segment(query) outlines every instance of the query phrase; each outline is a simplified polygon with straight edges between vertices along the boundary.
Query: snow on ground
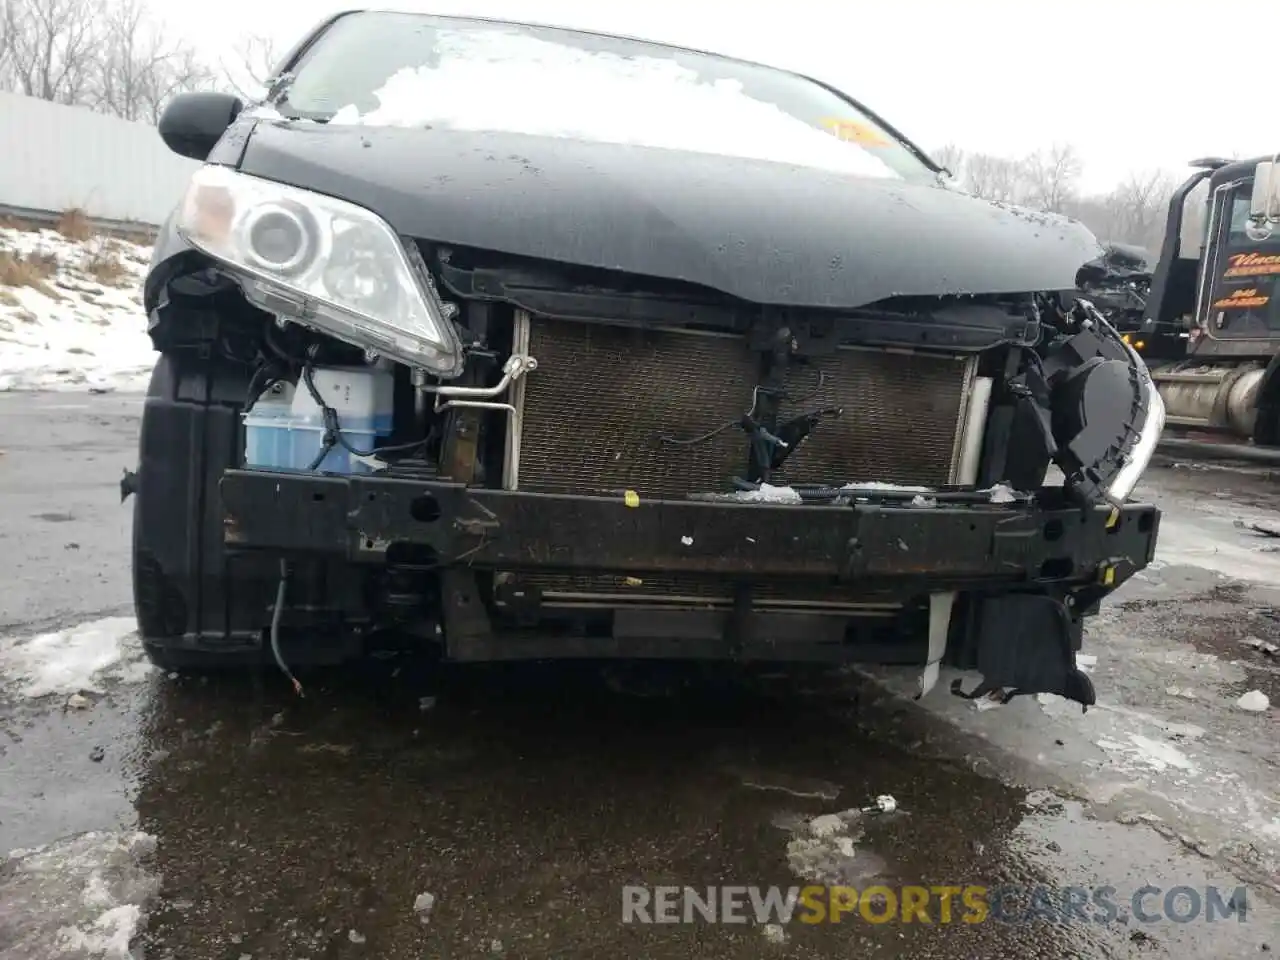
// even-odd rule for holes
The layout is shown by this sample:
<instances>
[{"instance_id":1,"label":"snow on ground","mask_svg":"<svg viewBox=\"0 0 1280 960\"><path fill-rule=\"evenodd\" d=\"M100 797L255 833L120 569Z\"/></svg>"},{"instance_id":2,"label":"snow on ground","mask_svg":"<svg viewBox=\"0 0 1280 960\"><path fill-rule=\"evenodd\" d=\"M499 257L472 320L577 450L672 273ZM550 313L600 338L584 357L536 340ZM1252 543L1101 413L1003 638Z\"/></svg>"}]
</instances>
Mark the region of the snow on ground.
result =
<instances>
[{"instance_id":1,"label":"snow on ground","mask_svg":"<svg viewBox=\"0 0 1280 960\"><path fill-rule=\"evenodd\" d=\"M1188 504L1190 508L1162 515L1158 534L1156 558L1149 569L1158 571L1169 565L1189 565L1212 571L1236 580L1280 586L1280 552L1276 551L1280 540L1262 535L1249 527L1252 523L1275 524L1275 513L1226 500L1201 498Z\"/></svg>"},{"instance_id":2,"label":"snow on ground","mask_svg":"<svg viewBox=\"0 0 1280 960\"><path fill-rule=\"evenodd\" d=\"M109 617L80 624L66 629L17 638L0 637L0 676L17 696L33 699L56 694L69 695L82 691L101 692L109 684L138 682L152 671L145 659L136 632L136 620L131 617Z\"/></svg>"},{"instance_id":3,"label":"snow on ground","mask_svg":"<svg viewBox=\"0 0 1280 960\"><path fill-rule=\"evenodd\" d=\"M155 848L155 839L141 832L88 832L33 849L16 849L0 860L0 942L5 956L14 957L119 960L132 960L129 945L144 920L148 908L159 893L159 877L148 868L148 859Z\"/></svg>"},{"instance_id":4,"label":"snow on ground","mask_svg":"<svg viewBox=\"0 0 1280 960\"><path fill-rule=\"evenodd\" d=\"M77 242L52 229L26 230L0 225L0 391L40 389L143 389L155 360L141 304L141 283L150 259L150 248L124 240L100 235Z\"/></svg>"},{"instance_id":5,"label":"snow on ground","mask_svg":"<svg viewBox=\"0 0 1280 960\"><path fill-rule=\"evenodd\" d=\"M1241 478L1189 487L1187 477L1158 470L1146 477L1138 495L1162 508L1155 561L1105 603L1089 625L1081 665L1094 680L1100 701L1083 714L1078 704L1050 694L1016 699L1005 707L947 696L949 681L963 676L968 689L979 677L946 669L934 692L920 703L927 709L1064 779L1084 798L1124 820L1140 819L1196 851L1268 880L1280 892L1280 795L1274 790L1274 706L1253 712L1240 704L1241 696L1269 682L1275 667L1247 658L1246 640L1264 641L1270 620L1254 611L1280 609L1280 540L1253 532L1251 524L1280 528L1272 498L1242 493ZM901 696L914 695L916 671L873 667L864 671ZM1215 643L1216 650L1200 649L1192 636ZM1237 593L1218 598L1214 591L1233 587ZM1247 703L1258 706L1265 696L1259 691Z\"/></svg>"}]
</instances>

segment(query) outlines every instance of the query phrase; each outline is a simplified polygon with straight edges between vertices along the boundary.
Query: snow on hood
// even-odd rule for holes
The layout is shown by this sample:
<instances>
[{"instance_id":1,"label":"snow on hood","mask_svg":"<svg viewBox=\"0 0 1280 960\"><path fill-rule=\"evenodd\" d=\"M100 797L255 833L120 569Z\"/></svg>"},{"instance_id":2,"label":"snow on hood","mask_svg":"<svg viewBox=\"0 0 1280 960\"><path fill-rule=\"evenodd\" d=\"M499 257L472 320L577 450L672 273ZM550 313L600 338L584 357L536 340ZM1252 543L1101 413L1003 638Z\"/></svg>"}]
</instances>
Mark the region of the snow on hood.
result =
<instances>
[{"instance_id":1,"label":"snow on hood","mask_svg":"<svg viewBox=\"0 0 1280 960\"><path fill-rule=\"evenodd\" d=\"M374 94L380 106L362 116L354 104L339 109L329 123L412 127L439 125L467 131L488 130L692 151L799 165L866 177L902 179L900 175L869 150L834 136L744 92L739 80L701 81L697 73L669 59L590 52L513 32L440 30L436 44L438 64L400 69Z\"/></svg>"}]
</instances>

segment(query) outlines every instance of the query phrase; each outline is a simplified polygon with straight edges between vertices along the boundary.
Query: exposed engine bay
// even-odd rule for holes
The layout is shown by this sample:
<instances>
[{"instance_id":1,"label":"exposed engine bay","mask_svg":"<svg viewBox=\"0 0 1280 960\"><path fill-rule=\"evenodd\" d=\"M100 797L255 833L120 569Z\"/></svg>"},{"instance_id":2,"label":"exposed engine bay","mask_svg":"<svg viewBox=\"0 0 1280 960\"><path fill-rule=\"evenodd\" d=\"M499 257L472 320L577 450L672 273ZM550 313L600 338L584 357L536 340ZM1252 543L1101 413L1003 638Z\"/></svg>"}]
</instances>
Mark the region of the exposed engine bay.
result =
<instances>
[{"instance_id":1,"label":"exposed engine bay","mask_svg":"<svg viewBox=\"0 0 1280 960\"><path fill-rule=\"evenodd\" d=\"M386 437L375 448L349 451L377 471L429 470L464 483L510 490L606 496L630 490L643 497L764 499L763 487L789 487L799 502L830 502L863 483L878 496L961 496L959 488L1004 483L1021 492L1038 490L1051 461L1063 468L1069 499L1080 505L1122 502L1133 489L1126 470L1148 411L1140 383L1146 370L1093 303L1050 294L1015 297L893 301L847 315L753 307L702 291L643 288L638 278L566 277L564 271L467 265L485 256L436 252L435 270L451 303L448 312L464 356L457 377L445 380L381 358L374 342L342 341L282 315L274 315L245 299L228 315L228 298L238 297L240 278L211 270L173 280L169 302L157 312L154 333L163 343L181 346L190 324L165 325L165 315L215 299L219 308L218 351L251 369L246 411L276 384L308 392L325 417L322 455L347 444L337 412L316 393L317 371L373 365L394 381L394 415Z\"/></svg>"},{"instance_id":2,"label":"exposed engine bay","mask_svg":"<svg viewBox=\"0 0 1280 960\"><path fill-rule=\"evenodd\" d=\"M704 291L528 263L510 267L481 252L426 249L423 256L435 277L466 359L456 379L431 377L380 357L371 344L343 341L252 305L234 271L205 270L170 280L166 301L152 314L157 342L176 352L195 347L243 370L245 424L275 390L302 394L321 414L320 449L291 469L332 474L322 461L345 449L343 473L638 505L678 501L739 506L875 507L927 513L1019 503L1082 512L1123 505L1149 457L1161 411L1143 388L1144 366L1092 303L1052 295L893 302L846 315L755 307ZM641 542L624 545L600 570L523 568L522 554L546 548L527 542L473 572L464 565L486 552L485 534L450 558L407 535L366 535L359 549L381 567L354 592L371 628L441 629L451 601L475 593L491 621L477 628L471 657L500 656L484 639L496 625L586 644L603 623L617 642L667 631L684 642L721 641L728 621L748 609L771 646L789 637L846 649L856 636L884 651L886 635L917 619L929 639L922 693L935 683L958 593L917 582L918 548L946 552L933 534L914 546L897 537L904 561L865 567L866 578L826 577L805 562L806 521L796 517L798 535L776 560L726 576L712 562L669 568ZM389 382L392 416L373 442L357 442L318 384L361 368L378 371ZM1053 520L1048 555L1034 561L1039 576L1066 583L1081 570ZM1082 614L1144 560L1135 558L1098 587L1075 584L1067 598ZM258 509L240 499L247 487L227 501L238 522L248 526ZM432 520L441 510L428 496L409 505L414 520ZM1067 476L1062 490L1042 487L1050 462ZM456 621L450 631L458 652L467 645ZM745 541L755 544L748 518L741 523ZM484 528L484 516L454 521ZM203 327L190 319L201 314L217 321ZM262 479L280 478L279 462Z\"/></svg>"}]
</instances>

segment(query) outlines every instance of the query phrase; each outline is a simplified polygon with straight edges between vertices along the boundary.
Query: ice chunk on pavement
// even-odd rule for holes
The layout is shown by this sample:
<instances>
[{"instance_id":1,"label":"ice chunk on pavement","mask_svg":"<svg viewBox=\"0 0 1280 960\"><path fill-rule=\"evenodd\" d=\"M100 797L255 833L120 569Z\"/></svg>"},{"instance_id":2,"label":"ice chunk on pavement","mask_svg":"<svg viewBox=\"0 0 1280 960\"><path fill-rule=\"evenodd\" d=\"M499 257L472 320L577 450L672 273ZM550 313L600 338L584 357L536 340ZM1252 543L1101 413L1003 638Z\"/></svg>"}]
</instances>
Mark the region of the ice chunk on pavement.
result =
<instances>
[{"instance_id":1,"label":"ice chunk on pavement","mask_svg":"<svg viewBox=\"0 0 1280 960\"><path fill-rule=\"evenodd\" d=\"M777 923L766 923L761 928L762 934L767 941L774 944L783 944L787 942L788 938L787 934L783 926Z\"/></svg>"},{"instance_id":2,"label":"ice chunk on pavement","mask_svg":"<svg viewBox=\"0 0 1280 960\"><path fill-rule=\"evenodd\" d=\"M1236 701L1236 705L1242 709L1252 712L1262 712L1267 710L1270 705L1269 698L1259 690L1253 690L1243 695Z\"/></svg>"},{"instance_id":3,"label":"ice chunk on pavement","mask_svg":"<svg viewBox=\"0 0 1280 960\"><path fill-rule=\"evenodd\" d=\"M845 831L846 825L843 819L835 814L826 814L814 818L809 824L809 828L814 837L826 838Z\"/></svg>"},{"instance_id":4,"label":"ice chunk on pavement","mask_svg":"<svg viewBox=\"0 0 1280 960\"><path fill-rule=\"evenodd\" d=\"M423 892L416 897L414 903L413 908L419 919L424 924L428 922L435 903L435 896L429 892Z\"/></svg>"},{"instance_id":5,"label":"ice chunk on pavement","mask_svg":"<svg viewBox=\"0 0 1280 960\"><path fill-rule=\"evenodd\" d=\"M33 849L11 851L0 863L0 942L9 945L5 956L79 958L99 960L132 960L129 946L159 891L159 877L148 868L148 860L155 847L155 839L141 832L89 832Z\"/></svg>"},{"instance_id":6,"label":"ice chunk on pavement","mask_svg":"<svg viewBox=\"0 0 1280 960\"><path fill-rule=\"evenodd\" d=\"M74 694L81 690L101 691L105 681L138 682L152 670L144 658L136 630L136 620L131 617L109 617L80 624L70 628L18 639L0 638L0 674L17 680L19 694L32 699L52 694Z\"/></svg>"},{"instance_id":7,"label":"ice chunk on pavement","mask_svg":"<svg viewBox=\"0 0 1280 960\"><path fill-rule=\"evenodd\" d=\"M886 814L895 812L897 808L896 798L891 795L877 795L873 804L867 807L862 808L862 812L869 813L884 813Z\"/></svg>"}]
</instances>

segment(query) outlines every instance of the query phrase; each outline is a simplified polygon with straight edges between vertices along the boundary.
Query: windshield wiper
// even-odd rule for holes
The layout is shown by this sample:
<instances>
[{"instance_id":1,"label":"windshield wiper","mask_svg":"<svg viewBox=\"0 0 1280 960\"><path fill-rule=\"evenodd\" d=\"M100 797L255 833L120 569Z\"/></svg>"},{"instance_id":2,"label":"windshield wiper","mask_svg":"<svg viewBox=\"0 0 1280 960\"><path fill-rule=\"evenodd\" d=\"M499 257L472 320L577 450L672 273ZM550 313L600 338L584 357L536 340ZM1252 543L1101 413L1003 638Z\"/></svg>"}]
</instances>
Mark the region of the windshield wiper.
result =
<instances>
[{"instance_id":1,"label":"windshield wiper","mask_svg":"<svg viewBox=\"0 0 1280 960\"><path fill-rule=\"evenodd\" d=\"M295 74L286 71L271 80L261 105L270 107L289 120L306 120L319 123L327 123L333 114L329 112L310 111L301 109L289 104L288 93L295 79Z\"/></svg>"}]
</instances>

